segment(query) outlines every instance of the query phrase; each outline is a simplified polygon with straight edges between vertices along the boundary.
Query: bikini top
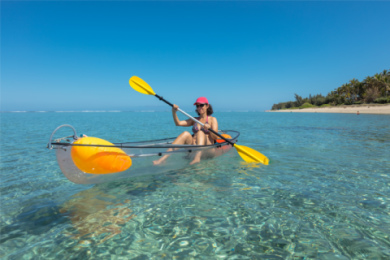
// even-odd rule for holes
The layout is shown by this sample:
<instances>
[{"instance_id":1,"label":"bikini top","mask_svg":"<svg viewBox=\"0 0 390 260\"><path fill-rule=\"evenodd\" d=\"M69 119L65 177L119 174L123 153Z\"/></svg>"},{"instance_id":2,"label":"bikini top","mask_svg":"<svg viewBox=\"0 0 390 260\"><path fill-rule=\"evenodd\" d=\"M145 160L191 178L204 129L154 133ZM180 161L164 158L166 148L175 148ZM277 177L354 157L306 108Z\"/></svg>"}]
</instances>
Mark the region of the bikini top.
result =
<instances>
[{"instance_id":1,"label":"bikini top","mask_svg":"<svg viewBox=\"0 0 390 260\"><path fill-rule=\"evenodd\" d=\"M192 130L195 135L199 130L198 127L198 123L194 122L194 124ZM202 128L200 130L204 132L206 134L210 133L209 132L209 130L206 130ZM208 117L207 115L206 122L204 123L208 123ZM198 120L200 119L198 118L197 118Z\"/></svg>"}]
</instances>

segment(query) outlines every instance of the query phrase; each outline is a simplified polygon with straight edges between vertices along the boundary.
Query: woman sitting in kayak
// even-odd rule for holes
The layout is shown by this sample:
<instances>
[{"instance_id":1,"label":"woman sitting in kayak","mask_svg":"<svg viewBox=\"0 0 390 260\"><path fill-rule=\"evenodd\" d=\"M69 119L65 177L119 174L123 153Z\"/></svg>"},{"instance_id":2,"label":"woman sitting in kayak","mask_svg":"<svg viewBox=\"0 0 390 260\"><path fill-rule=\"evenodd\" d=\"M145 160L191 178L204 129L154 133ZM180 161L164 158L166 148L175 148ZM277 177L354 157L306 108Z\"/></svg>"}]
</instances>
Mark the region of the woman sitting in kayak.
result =
<instances>
[{"instance_id":1,"label":"woman sitting in kayak","mask_svg":"<svg viewBox=\"0 0 390 260\"><path fill-rule=\"evenodd\" d=\"M176 144L183 145L181 144L196 145L212 145L218 137L207 129L211 129L218 133L218 123L216 118L211 116L213 114L213 110L206 97L199 97L194 104L196 107L196 111L199 116L196 119L205 125L203 127L190 119L180 121L177 115L177 111L179 107L177 105L173 105L172 109L172 113L174 121L176 126L180 126L187 127L192 126L193 135L186 131L179 135L172 144ZM193 160L190 164L194 164L200 162L201 156L201 152L198 152L195 156ZM158 160L152 162L156 165L161 163L166 160L169 155L164 155ZM167 150L171 151L172 149Z\"/></svg>"}]
</instances>

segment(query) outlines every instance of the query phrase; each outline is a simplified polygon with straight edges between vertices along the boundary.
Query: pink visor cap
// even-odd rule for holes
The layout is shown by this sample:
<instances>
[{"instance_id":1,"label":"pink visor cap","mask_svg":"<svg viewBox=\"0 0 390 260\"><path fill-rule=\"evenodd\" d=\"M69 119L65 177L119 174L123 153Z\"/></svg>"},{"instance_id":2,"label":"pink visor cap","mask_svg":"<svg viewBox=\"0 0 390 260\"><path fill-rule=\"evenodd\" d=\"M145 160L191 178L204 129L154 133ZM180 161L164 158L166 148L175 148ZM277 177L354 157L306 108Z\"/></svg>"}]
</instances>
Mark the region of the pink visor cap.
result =
<instances>
[{"instance_id":1,"label":"pink visor cap","mask_svg":"<svg viewBox=\"0 0 390 260\"><path fill-rule=\"evenodd\" d=\"M209 104L209 103L206 97L199 97L194 104L194 105L199 104Z\"/></svg>"}]
</instances>

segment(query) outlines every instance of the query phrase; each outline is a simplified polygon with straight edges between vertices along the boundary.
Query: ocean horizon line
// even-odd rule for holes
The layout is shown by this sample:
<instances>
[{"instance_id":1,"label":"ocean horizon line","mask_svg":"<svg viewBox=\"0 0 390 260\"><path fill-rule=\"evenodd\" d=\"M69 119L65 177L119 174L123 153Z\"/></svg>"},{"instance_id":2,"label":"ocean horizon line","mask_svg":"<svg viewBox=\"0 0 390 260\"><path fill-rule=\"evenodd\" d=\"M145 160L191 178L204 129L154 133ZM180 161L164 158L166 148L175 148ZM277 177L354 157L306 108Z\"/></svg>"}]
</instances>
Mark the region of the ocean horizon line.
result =
<instances>
[{"instance_id":1,"label":"ocean horizon line","mask_svg":"<svg viewBox=\"0 0 390 260\"><path fill-rule=\"evenodd\" d=\"M15 110L13 111L0 111L0 113L112 113L133 112L143 113L164 112L172 112L169 110L68 110L70 111L64 110L60 110L56 111L52 110L43 111L45 110L40 111L26 110ZM264 110L222 110L214 112L237 112L241 113L254 112L267 112Z\"/></svg>"}]
</instances>

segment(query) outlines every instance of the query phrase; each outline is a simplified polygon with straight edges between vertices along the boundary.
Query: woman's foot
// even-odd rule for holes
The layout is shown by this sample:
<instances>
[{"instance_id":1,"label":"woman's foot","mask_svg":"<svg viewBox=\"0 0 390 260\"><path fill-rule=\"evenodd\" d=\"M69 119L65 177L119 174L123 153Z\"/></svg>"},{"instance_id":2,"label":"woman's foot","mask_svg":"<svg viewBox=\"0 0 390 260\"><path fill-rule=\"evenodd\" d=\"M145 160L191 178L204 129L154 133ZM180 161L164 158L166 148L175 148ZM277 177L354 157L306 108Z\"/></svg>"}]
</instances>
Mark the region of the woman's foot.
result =
<instances>
[{"instance_id":1,"label":"woman's foot","mask_svg":"<svg viewBox=\"0 0 390 260\"><path fill-rule=\"evenodd\" d=\"M195 159L189 164L192 165L200 162L200 159Z\"/></svg>"},{"instance_id":2,"label":"woman's foot","mask_svg":"<svg viewBox=\"0 0 390 260\"><path fill-rule=\"evenodd\" d=\"M164 160L166 160L168 156L166 155L162 156L160 159L153 161L153 165L159 165L164 162L166 161Z\"/></svg>"},{"instance_id":3,"label":"woman's foot","mask_svg":"<svg viewBox=\"0 0 390 260\"><path fill-rule=\"evenodd\" d=\"M189 164L192 165L200 162L201 158L201 152L198 152L195 156L195 157L191 163Z\"/></svg>"}]
</instances>

